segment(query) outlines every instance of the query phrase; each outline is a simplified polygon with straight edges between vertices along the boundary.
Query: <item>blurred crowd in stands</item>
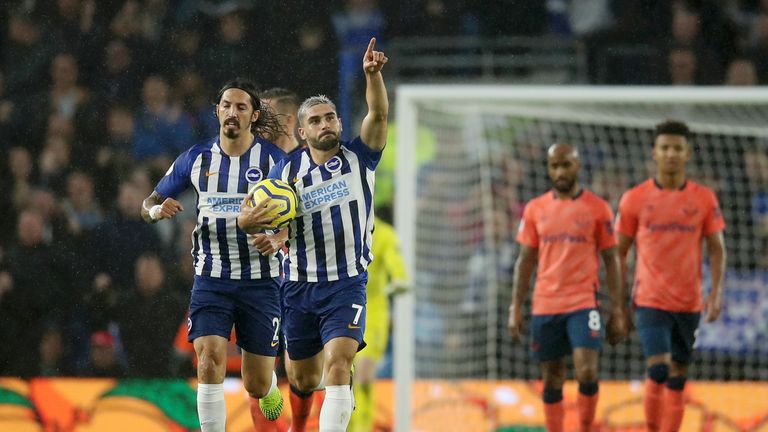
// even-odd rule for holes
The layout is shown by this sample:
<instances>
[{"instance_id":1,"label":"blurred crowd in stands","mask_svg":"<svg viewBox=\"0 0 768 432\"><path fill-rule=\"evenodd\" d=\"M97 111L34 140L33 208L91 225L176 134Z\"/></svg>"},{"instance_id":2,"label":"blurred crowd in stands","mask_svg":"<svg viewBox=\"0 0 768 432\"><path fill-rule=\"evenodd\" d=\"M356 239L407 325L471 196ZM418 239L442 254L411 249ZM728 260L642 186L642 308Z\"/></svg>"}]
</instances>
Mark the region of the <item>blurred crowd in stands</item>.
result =
<instances>
[{"instance_id":1,"label":"blurred crowd in stands","mask_svg":"<svg viewBox=\"0 0 768 432\"><path fill-rule=\"evenodd\" d=\"M189 376L193 373L188 350L173 348L177 333L185 328L185 314L192 278L190 233L194 224L194 197L188 197L185 214L172 223L149 226L140 220L138 208L176 156L197 141L215 135L219 127L210 101L219 85L236 76L250 77L263 88L283 86L304 97L319 93L339 97L340 52L377 36L382 46L398 38L433 36L479 36L484 37L553 35L583 43L588 57L588 80L596 84L761 84L768 81L768 0L679 1L657 0L411 0L335 0L323 2L300 0L4 0L0 12L0 177L4 190L0 197L0 376L74 375L95 376Z\"/></svg>"}]
</instances>

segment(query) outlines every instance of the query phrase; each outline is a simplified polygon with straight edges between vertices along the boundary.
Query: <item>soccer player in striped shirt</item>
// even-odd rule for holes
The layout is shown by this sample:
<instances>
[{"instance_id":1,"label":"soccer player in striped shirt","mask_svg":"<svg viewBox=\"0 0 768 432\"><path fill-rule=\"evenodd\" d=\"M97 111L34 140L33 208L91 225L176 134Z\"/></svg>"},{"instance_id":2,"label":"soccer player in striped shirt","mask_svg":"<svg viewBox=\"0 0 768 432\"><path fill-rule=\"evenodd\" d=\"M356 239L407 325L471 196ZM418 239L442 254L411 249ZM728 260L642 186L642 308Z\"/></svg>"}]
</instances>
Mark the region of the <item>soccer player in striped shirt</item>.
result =
<instances>
[{"instance_id":1,"label":"soccer player in striped shirt","mask_svg":"<svg viewBox=\"0 0 768 432\"><path fill-rule=\"evenodd\" d=\"M363 57L368 112L362 122L360 136L348 142L340 142L341 126L334 103L324 96L315 96L303 101L298 113L301 136L309 146L277 163L268 176L288 182L295 187L299 201L297 216L289 226L288 250L283 295L284 330L287 352L292 362L289 378L290 383L297 391L307 394L317 387L324 375L326 394L320 414L320 432L346 431L353 407L350 372L356 352L364 347L363 335L365 331L367 266L373 258L371 252L371 236L374 222L373 209L374 172L386 143L388 107L387 95L381 71L387 59L383 52L374 51L376 38L372 38Z\"/></svg>"},{"instance_id":2,"label":"soccer player in striped shirt","mask_svg":"<svg viewBox=\"0 0 768 432\"><path fill-rule=\"evenodd\" d=\"M274 87L261 92L261 102L269 107L277 116L282 132L274 136L268 135L263 136L272 142L288 156L299 151L304 147L297 136L298 116L298 110L302 101L295 92L281 87ZM295 388L291 387L290 397L291 413L291 432L304 432L310 415L313 402L313 393L297 393ZM278 236L272 236L262 233L256 234L252 237L261 251L266 252L272 252L271 248L284 245L288 230L282 230ZM265 432L276 432L280 429L278 423L270 421L263 416L257 404L251 398L251 414L256 431ZM279 355L286 371L290 370L291 365L290 360L283 350L285 346L281 345ZM282 331L280 337L283 342Z\"/></svg>"},{"instance_id":3,"label":"soccer player in striped shirt","mask_svg":"<svg viewBox=\"0 0 768 432\"><path fill-rule=\"evenodd\" d=\"M647 431L678 431L682 422L684 411L684 388L702 308L706 310L705 319L710 322L718 318L721 307L726 259L723 232L725 224L716 196L711 189L687 179L685 166L691 155L690 133L686 124L676 121L666 121L657 125L652 154L656 167L656 175L626 192L621 199L616 227L619 239L619 250L622 266L626 269L628 252L635 242L637 255L633 291L633 302L636 307L635 319L647 367L644 401ZM712 290L702 305L702 245L706 242L711 270Z\"/></svg>"},{"instance_id":4,"label":"soccer player in striped shirt","mask_svg":"<svg viewBox=\"0 0 768 432\"><path fill-rule=\"evenodd\" d=\"M269 107L276 115L281 127L281 132L274 136L270 135L264 137L272 142L282 150L287 156L299 150L303 147L296 136L297 120L297 114L301 101L298 95L294 91L279 87L275 87L263 91L261 94L261 102Z\"/></svg>"},{"instance_id":5,"label":"soccer player in striped shirt","mask_svg":"<svg viewBox=\"0 0 768 432\"><path fill-rule=\"evenodd\" d=\"M220 124L220 135L192 147L177 158L150 196L144 200L141 211L144 220L151 223L170 218L184 210L176 198L191 186L197 193L197 223L192 235L195 276L191 295L188 339L193 343L198 360L198 411L202 432L224 432L226 420L223 383L225 375L227 344L233 324L242 355L242 377L245 388L252 397L258 398L265 417L275 420L282 410L282 397L278 388L274 368L280 322L279 285L280 264L278 256L261 254L258 247L250 244L247 234L238 226L241 207L250 185L262 180L284 153L268 141L257 138L257 134L278 131L279 127L274 116L262 106L256 88L248 81L234 80L224 85L218 93L215 112ZM242 207L251 230L267 226L272 219L267 214L272 207Z\"/></svg>"},{"instance_id":6,"label":"soccer player in striped shirt","mask_svg":"<svg viewBox=\"0 0 768 432\"><path fill-rule=\"evenodd\" d=\"M301 101L295 92L281 87L274 87L261 92L261 102L275 113L281 128L278 134L265 134L264 138L275 144L288 156L293 153L301 150L302 146L297 136L297 114ZM303 432L311 410L313 400L312 393L308 395L298 395L292 390L290 394L291 416L291 431L296 432ZM253 234L253 243L264 253L272 253L273 249L283 245L287 235L287 230L282 230L278 236L274 236L264 233ZM250 410L255 429L260 432L277 432L279 428L278 422L273 422L264 417L256 400L251 398ZM290 369L290 362L281 345L278 354L286 370ZM284 340L281 333L279 337Z\"/></svg>"},{"instance_id":7,"label":"soccer player in striped shirt","mask_svg":"<svg viewBox=\"0 0 768 432\"><path fill-rule=\"evenodd\" d=\"M618 253L612 227L613 215L608 203L580 186L577 177L581 165L577 149L569 144L553 144L548 151L548 173L553 185L552 190L530 201L526 206L517 237L521 247L515 266L513 285L513 295L508 324L510 334L518 340L522 334L523 316L522 307L529 289L529 280L538 261L538 267L533 297L533 307L531 349L534 358L539 361L544 383L543 400L547 431L562 432L564 427L563 385L567 373L564 357L572 353L576 380L579 384L578 405L580 426L579 431L591 431L598 400L598 357L602 342L602 322L597 299L599 279L599 254L604 261L611 309L606 334L608 341L615 344L625 337L626 331Z\"/></svg>"}]
</instances>

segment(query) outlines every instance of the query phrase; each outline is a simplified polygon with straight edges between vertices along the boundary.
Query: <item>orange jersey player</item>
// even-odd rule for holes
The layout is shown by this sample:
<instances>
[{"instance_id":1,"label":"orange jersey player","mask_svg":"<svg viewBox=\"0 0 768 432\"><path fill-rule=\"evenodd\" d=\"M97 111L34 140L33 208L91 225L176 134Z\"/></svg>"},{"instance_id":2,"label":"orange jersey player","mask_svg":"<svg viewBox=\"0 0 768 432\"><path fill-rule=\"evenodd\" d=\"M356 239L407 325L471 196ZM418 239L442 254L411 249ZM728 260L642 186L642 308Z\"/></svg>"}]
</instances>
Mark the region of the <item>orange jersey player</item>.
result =
<instances>
[{"instance_id":1,"label":"orange jersey player","mask_svg":"<svg viewBox=\"0 0 768 432\"><path fill-rule=\"evenodd\" d=\"M723 235L725 225L715 193L711 189L686 179L685 166L691 155L688 126L676 121L667 121L657 125L652 155L656 165L656 176L627 191L621 199L617 227L622 268L626 269L627 256L632 244L636 242L636 268L633 291L633 300L636 307L635 318L647 366L644 403L647 431L678 431L682 422L684 409L683 391L703 304L701 292L702 272L702 242L706 240L712 272L712 290L706 301L706 321L714 321L720 313L724 272L726 259Z\"/></svg>"},{"instance_id":2,"label":"orange jersey player","mask_svg":"<svg viewBox=\"0 0 768 432\"><path fill-rule=\"evenodd\" d=\"M568 144L554 144L548 150L548 173L554 189L528 202L516 237L522 248L516 263L513 284L513 296L508 326L513 338L520 338L523 322L522 305L527 296L530 278L538 260L538 268L533 297L533 307L531 349L534 358L540 362L544 384L543 399L547 431L561 432L564 427L563 386L566 374L565 356L573 354L575 377L579 384L578 405L581 431L591 431L598 399L598 354L602 344L602 324L597 298L599 282L599 254L605 263L611 310L607 332L609 342L616 343L625 337L626 331L621 289L620 267L616 242L612 228L613 214L608 203L580 186L577 179L581 164L577 149Z\"/></svg>"}]
</instances>

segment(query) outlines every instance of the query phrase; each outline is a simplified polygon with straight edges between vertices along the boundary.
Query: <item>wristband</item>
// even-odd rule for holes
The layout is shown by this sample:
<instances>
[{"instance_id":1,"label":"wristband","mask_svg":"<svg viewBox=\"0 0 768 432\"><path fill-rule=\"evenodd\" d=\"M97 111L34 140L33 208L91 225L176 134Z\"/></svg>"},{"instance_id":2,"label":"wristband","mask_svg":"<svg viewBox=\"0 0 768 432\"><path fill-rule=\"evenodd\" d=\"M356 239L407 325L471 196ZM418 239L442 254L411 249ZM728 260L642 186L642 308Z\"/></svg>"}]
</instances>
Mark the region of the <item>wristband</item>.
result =
<instances>
[{"instance_id":1,"label":"wristband","mask_svg":"<svg viewBox=\"0 0 768 432\"><path fill-rule=\"evenodd\" d=\"M156 221L158 218L158 216L162 209L162 205L154 205L149 211L149 216L151 220Z\"/></svg>"}]
</instances>

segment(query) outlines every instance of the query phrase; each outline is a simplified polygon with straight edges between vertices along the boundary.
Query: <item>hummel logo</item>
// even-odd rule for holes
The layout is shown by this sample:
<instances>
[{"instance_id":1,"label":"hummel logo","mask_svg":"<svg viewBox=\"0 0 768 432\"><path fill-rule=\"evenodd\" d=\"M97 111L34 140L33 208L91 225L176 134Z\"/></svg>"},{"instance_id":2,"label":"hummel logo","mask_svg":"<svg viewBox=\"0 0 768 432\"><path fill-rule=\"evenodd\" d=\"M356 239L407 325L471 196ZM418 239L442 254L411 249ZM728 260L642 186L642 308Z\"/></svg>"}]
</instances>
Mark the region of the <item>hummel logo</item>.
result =
<instances>
[{"instance_id":1,"label":"hummel logo","mask_svg":"<svg viewBox=\"0 0 768 432\"><path fill-rule=\"evenodd\" d=\"M351 324L348 324L348 328L351 329L359 329L362 327L358 326L355 326Z\"/></svg>"},{"instance_id":2,"label":"hummel logo","mask_svg":"<svg viewBox=\"0 0 768 432\"><path fill-rule=\"evenodd\" d=\"M218 172L212 172L206 171L205 176L208 177L218 174Z\"/></svg>"}]
</instances>

